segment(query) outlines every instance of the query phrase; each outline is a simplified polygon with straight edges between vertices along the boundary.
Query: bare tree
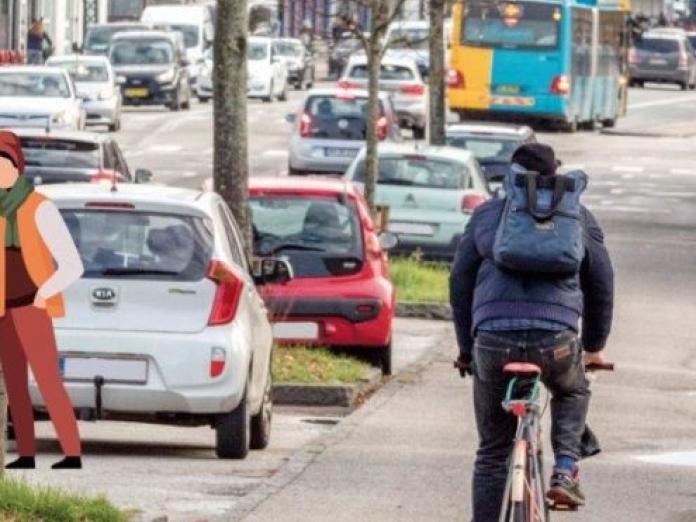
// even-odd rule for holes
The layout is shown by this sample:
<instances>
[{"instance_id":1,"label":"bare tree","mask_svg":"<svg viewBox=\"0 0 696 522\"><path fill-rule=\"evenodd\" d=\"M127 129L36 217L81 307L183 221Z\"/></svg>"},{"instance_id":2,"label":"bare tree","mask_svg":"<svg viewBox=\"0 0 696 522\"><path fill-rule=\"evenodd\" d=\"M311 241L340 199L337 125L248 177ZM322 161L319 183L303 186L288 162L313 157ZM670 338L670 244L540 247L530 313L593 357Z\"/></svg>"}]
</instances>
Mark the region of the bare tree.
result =
<instances>
[{"instance_id":1,"label":"bare tree","mask_svg":"<svg viewBox=\"0 0 696 522\"><path fill-rule=\"evenodd\" d=\"M214 50L213 90L214 94L214 159L213 170L215 190L222 196L229 206L245 237L245 245L248 255L251 251L251 227L248 208L248 179L249 175L248 158L247 105L247 0L217 0L217 14Z\"/></svg>"},{"instance_id":2,"label":"bare tree","mask_svg":"<svg viewBox=\"0 0 696 522\"><path fill-rule=\"evenodd\" d=\"M379 81L381 60L388 47L389 42L384 42L384 37L390 24L395 20L406 0L347 0L345 4L351 4L355 7L362 7L368 9L371 20L369 35L365 37L364 30L355 19L351 19L349 15L344 15L343 25L361 41L366 54L368 65L368 123L366 137L366 174L364 195L372 215L376 216L375 191L378 169L378 157L377 153L378 133L377 124L380 117L379 102Z\"/></svg>"},{"instance_id":3,"label":"bare tree","mask_svg":"<svg viewBox=\"0 0 696 522\"><path fill-rule=\"evenodd\" d=\"M429 43L429 142L434 145L445 145L445 137L446 111L445 104L445 67L444 24L445 12L448 6L447 0L429 0L430 37Z\"/></svg>"}]
</instances>

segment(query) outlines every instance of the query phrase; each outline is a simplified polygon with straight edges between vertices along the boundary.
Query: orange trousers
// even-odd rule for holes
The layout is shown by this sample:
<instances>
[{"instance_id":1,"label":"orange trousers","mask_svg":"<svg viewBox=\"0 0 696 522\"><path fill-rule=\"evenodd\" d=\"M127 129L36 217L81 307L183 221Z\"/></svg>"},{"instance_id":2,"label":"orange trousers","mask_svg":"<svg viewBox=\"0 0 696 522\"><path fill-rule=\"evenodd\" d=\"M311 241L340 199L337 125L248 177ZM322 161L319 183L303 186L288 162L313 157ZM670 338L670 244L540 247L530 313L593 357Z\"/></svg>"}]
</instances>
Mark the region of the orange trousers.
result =
<instances>
[{"instance_id":1,"label":"orange trousers","mask_svg":"<svg viewBox=\"0 0 696 522\"><path fill-rule=\"evenodd\" d=\"M2 364L18 452L20 456L34 456L36 452L33 409L28 386L28 367L30 366L59 439L64 454L68 456L81 456L81 446L77 423L71 403L60 374L57 349L52 321L46 311L32 306L8 308L4 316L0 318L0 360Z\"/></svg>"}]
</instances>

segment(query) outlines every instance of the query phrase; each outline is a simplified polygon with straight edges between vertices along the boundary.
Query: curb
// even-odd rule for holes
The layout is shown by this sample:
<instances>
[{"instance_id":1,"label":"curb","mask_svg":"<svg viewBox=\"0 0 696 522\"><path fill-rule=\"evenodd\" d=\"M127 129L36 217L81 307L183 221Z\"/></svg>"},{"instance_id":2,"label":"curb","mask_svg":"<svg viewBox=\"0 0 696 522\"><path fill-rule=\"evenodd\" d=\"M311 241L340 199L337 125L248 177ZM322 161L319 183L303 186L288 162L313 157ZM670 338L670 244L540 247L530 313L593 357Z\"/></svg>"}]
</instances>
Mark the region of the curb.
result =
<instances>
[{"instance_id":1,"label":"curb","mask_svg":"<svg viewBox=\"0 0 696 522\"><path fill-rule=\"evenodd\" d=\"M304 384L278 383L273 385L273 404L286 405L313 406L332 406L349 407L354 406L363 395L372 391L378 387L382 381L381 370L375 368L371 370L368 376L354 384Z\"/></svg>"},{"instance_id":2,"label":"curb","mask_svg":"<svg viewBox=\"0 0 696 522\"><path fill-rule=\"evenodd\" d=\"M426 303L414 302L397 302L396 307L396 314L398 317L413 318L417 318L435 320L451 321L453 317L452 309L449 304L445 303L425 302Z\"/></svg>"}]
</instances>

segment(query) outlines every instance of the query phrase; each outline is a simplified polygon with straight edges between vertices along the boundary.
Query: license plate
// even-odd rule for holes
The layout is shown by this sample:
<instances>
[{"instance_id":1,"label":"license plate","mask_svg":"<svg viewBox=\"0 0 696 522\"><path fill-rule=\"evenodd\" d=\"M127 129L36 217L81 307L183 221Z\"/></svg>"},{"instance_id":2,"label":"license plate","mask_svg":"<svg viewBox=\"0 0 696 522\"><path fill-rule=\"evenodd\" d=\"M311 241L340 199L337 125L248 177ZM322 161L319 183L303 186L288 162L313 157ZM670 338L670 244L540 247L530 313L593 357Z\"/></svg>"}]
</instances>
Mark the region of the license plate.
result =
<instances>
[{"instance_id":1,"label":"license plate","mask_svg":"<svg viewBox=\"0 0 696 522\"><path fill-rule=\"evenodd\" d=\"M654 59L649 59L649 64L654 65L667 65L668 61L666 59L652 58Z\"/></svg>"},{"instance_id":2,"label":"license plate","mask_svg":"<svg viewBox=\"0 0 696 522\"><path fill-rule=\"evenodd\" d=\"M435 231L433 226L428 224L398 222L396 223L390 223L388 227L388 231L398 234L425 236L430 236L434 235Z\"/></svg>"},{"instance_id":3,"label":"license plate","mask_svg":"<svg viewBox=\"0 0 696 522\"><path fill-rule=\"evenodd\" d=\"M503 94L518 94L520 91L520 87L516 85L499 85L496 90L500 93Z\"/></svg>"},{"instance_id":4,"label":"license plate","mask_svg":"<svg viewBox=\"0 0 696 522\"><path fill-rule=\"evenodd\" d=\"M315 340L319 338L319 326L317 323L307 322L277 322L273 324L273 330L274 338L284 340Z\"/></svg>"},{"instance_id":5,"label":"license plate","mask_svg":"<svg viewBox=\"0 0 696 522\"><path fill-rule=\"evenodd\" d=\"M125 93L127 97L141 98L148 97L149 95L149 90L146 88L128 88L130 89L126 89Z\"/></svg>"},{"instance_id":6,"label":"license plate","mask_svg":"<svg viewBox=\"0 0 696 522\"><path fill-rule=\"evenodd\" d=\"M95 376L101 375L106 382L138 383L142 384L147 382L148 361L141 359L125 359L90 357L74 357L64 356L59 358L59 368L65 381L82 381L93 382Z\"/></svg>"},{"instance_id":7,"label":"license plate","mask_svg":"<svg viewBox=\"0 0 696 522\"><path fill-rule=\"evenodd\" d=\"M325 155L328 157L353 158L357 154L357 150L353 149L335 148L325 148Z\"/></svg>"}]
</instances>

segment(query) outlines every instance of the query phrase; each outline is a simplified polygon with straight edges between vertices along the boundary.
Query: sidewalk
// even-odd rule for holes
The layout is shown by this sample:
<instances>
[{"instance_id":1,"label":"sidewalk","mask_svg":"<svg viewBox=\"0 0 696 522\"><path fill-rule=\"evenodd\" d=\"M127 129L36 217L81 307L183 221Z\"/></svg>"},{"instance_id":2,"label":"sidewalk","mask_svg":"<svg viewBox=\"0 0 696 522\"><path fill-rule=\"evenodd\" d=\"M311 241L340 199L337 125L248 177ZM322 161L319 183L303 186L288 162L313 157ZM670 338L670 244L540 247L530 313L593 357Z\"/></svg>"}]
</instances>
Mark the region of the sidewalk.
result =
<instances>
[{"instance_id":1,"label":"sidewalk","mask_svg":"<svg viewBox=\"0 0 696 522\"><path fill-rule=\"evenodd\" d=\"M474 443L473 423L469 422L471 393L470 382L463 382L451 367L453 340L443 344L432 365L425 364L415 370L399 375L357 412L343 422L325 443L326 449L298 476L285 487L260 504L245 518L245 522L314 522L467 521L470 503L469 480Z\"/></svg>"}]
</instances>

